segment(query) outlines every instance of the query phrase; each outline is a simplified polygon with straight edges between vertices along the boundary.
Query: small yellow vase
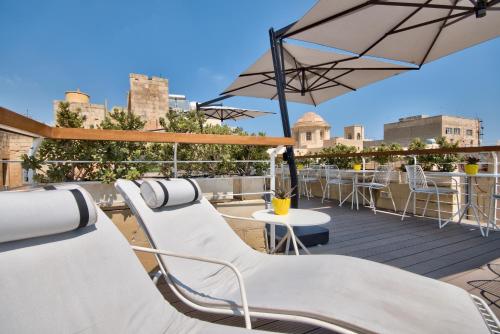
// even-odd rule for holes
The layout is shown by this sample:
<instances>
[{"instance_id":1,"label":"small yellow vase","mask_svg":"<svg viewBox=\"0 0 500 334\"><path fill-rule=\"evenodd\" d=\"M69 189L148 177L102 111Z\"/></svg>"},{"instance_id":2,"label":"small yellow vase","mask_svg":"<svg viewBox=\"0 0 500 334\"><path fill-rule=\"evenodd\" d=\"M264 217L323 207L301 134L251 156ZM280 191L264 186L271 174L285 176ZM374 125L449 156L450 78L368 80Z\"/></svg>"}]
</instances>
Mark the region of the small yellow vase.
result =
<instances>
[{"instance_id":1,"label":"small yellow vase","mask_svg":"<svg viewBox=\"0 0 500 334\"><path fill-rule=\"evenodd\" d=\"M466 164L465 167L465 173L468 175L475 175L477 174L479 169L479 165L475 164Z\"/></svg>"},{"instance_id":2,"label":"small yellow vase","mask_svg":"<svg viewBox=\"0 0 500 334\"><path fill-rule=\"evenodd\" d=\"M362 165L360 164L353 164L353 169L356 171L360 171L362 167Z\"/></svg>"},{"instance_id":3,"label":"small yellow vase","mask_svg":"<svg viewBox=\"0 0 500 334\"><path fill-rule=\"evenodd\" d=\"M281 199L277 198L273 198L272 200L272 204L274 209L274 213L277 215L287 215L290 207L291 202L291 198Z\"/></svg>"}]
</instances>

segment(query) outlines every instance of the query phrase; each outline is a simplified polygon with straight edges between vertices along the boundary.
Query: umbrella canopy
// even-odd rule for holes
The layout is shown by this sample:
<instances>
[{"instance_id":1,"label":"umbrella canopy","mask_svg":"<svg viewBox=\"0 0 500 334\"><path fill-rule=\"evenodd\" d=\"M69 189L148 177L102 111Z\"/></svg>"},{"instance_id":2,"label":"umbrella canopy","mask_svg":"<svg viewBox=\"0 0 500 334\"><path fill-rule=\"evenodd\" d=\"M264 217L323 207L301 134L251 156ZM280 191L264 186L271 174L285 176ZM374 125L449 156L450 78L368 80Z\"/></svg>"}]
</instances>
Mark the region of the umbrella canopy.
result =
<instances>
[{"instance_id":1,"label":"umbrella canopy","mask_svg":"<svg viewBox=\"0 0 500 334\"><path fill-rule=\"evenodd\" d=\"M263 116L275 114L276 113L270 112L260 111L241 108L230 107L226 106L205 106L198 109L203 112L206 117L219 120L222 122L228 120L250 119Z\"/></svg>"},{"instance_id":2,"label":"umbrella canopy","mask_svg":"<svg viewBox=\"0 0 500 334\"><path fill-rule=\"evenodd\" d=\"M499 36L500 32L500 0L378 0L320 0L307 14L281 34L281 38L291 38L342 49L361 55L368 55L412 63L420 66L424 64L455 52Z\"/></svg>"},{"instance_id":3,"label":"umbrella canopy","mask_svg":"<svg viewBox=\"0 0 500 334\"><path fill-rule=\"evenodd\" d=\"M286 82L285 92L287 100L307 104L317 105L325 101L357 89L366 85L415 68L364 58L360 58L343 54L318 50L295 45L285 44L283 48L283 59ZM269 50L235 80L221 95L225 94L276 99L277 95L275 75L271 51Z\"/></svg>"}]
</instances>

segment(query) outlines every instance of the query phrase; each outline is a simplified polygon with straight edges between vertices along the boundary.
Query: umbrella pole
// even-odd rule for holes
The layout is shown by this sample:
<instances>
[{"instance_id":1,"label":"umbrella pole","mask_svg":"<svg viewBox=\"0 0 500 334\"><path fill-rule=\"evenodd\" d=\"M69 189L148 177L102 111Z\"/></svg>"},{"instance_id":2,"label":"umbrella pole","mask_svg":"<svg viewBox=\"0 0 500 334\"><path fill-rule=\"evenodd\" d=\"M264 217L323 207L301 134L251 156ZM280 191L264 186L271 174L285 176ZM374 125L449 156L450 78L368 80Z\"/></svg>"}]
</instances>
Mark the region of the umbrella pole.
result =
<instances>
[{"instance_id":1,"label":"umbrella pole","mask_svg":"<svg viewBox=\"0 0 500 334\"><path fill-rule=\"evenodd\" d=\"M285 89L284 80L285 80L283 64L281 57L281 45L276 37L274 29L272 27L269 32L272 56L275 74L277 92L279 103L284 136L290 138L292 137L289 118L285 93ZM286 154L288 166L290 171L291 187L293 190L293 194L291 200L291 206L294 208L298 208L299 200L299 195L297 171L294 155L293 146L286 146Z\"/></svg>"}]
</instances>

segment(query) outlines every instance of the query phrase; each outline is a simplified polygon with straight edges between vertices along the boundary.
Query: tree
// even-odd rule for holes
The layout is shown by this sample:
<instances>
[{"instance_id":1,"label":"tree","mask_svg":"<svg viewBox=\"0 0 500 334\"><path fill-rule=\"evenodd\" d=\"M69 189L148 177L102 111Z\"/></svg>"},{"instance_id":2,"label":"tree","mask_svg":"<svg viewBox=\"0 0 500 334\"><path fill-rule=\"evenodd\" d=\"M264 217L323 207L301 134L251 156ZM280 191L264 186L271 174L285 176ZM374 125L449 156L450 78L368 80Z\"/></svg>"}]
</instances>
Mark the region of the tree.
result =
<instances>
[{"instance_id":1,"label":"tree","mask_svg":"<svg viewBox=\"0 0 500 334\"><path fill-rule=\"evenodd\" d=\"M364 149L363 148L363 152L380 152L397 151L402 150L402 146L401 145L397 143L393 143L389 145L382 143L380 146L372 147ZM381 165L384 165L398 160L398 156L394 156L385 155L381 156L375 156L371 159Z\"/></svg>"},{"instance_id":2,"label":"tree","mask_svg":"<svg viewBox=\"0 0 500 334\"><path fill-rule=\"evenodd\" d=\"M356 153L357 151L356 147L352 146L348 146L343 144L337 144L337 145L330 147L323 148L320 152L320 154L334 155L339 154ZM346 169L350 168L353 161L353 157L340 157L330 156L332 157L321 158L321 162L331 165L336 165L340 169Z\"/></svg>"},{"instance_id":3,"label":"tree","mask_svg":"<svg viewBox=\"0 0 500 334\"><path fill-rule=\"evenodd\" d=\"M231 174L244 175L252 174L260 175L265 171L267 164L263 163L237 163L233 160L268 160L268 155L264 147L238 145L192 144L178 144L177 156L178 160L191 161L210 161L206 163L183 163L178 167L187 175L227 175ZM206 118L204 114L195 110L181 112L169 110L165 118L160 118L160 123L166 132L215 134L220 135L250 135L240 128L233 128L226 125L206 125ZM161 155L164 160L170 160L173 155L173 144L162 144L157 146ZM163 166L163 172L167 174L172 174L171 165ZM259 133L260 136L264 136L264 133Z\"/></svg>"},{"instance_id":4,"label":"tree","mask_svg":"<svg viewBox=\"0 0 500 334\"><path fill-rule=\"evenodd\" d=\"M76 163L71 161L93 161L97 153L97 147L92 142L75 140L56 140L48 139L43 141L37 153L36 157L23 156L25 167L29 169L38 170L35 176L35 180L43 182L61 182L79 180L90 180L96 177L97 164L90 164ZM67 102L60 102L56 116L56 127L82 128L85 120L79 113L71 111ZM56 161L62 161L49 164L43 172L41 167L47 160Z\"/></svg>"},{"instance_id":5,"label":"tree","mask_svg":"<svg viewBox=\"0 0 500 334\"><path fill-rule=\"evenodd\" d=\"M98 156L100 157L99 178L104 182L109 183L120 178L135 179L139 178L153 166L141 163L131 163L134 161L144 161L153 155L146 143L136 142L125 142L103 141L98 143ZM132 112L115 109L104 118L99 127L106 130L143 130L145 123L140 117L133 114Z\"/></svg>"}]
</instances>

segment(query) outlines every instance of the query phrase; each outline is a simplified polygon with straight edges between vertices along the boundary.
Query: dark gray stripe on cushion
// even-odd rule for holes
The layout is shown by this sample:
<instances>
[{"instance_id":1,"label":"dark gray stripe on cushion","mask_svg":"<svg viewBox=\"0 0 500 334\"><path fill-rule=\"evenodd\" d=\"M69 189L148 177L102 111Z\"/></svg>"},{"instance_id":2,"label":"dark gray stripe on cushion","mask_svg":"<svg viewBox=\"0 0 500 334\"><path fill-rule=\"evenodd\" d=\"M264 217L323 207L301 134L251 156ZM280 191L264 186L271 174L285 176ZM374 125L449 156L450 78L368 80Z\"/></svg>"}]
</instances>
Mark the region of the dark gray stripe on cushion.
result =
<instances>
[{"instance_id":1,"label":"dark gray stripe on cushion","mask_svg":"<svg viewBox=\"0 0 500 334\"><path fill-rule=\"evenodd\" d=\"M52 185L47 185L49 186L44 186L43 189L46 190L54 190L58 189L56 187Z\"/></svg>"},{"instance_id":2,"label":"dark gray stripe on cushion","mask_svg":"<svg viewBox=\"0 0 500 334\"><path fill-rule=\"evenodd\" d=\"M80 218L79 226L76 228L81 228L86 226L89 222L89 209L87 203L83 194L77 189L70 189L69 191L71 192L75 199L78 207Z\"/></svg>"},{"instance_id":3,"label":"dark gray stripe on cushion","mask_svg":"<svg viewBox=\"0 0 500 334\"><path fill-rule=\"evenodd\" d=\"M191 184L194 189L194 193L195 193L194 197L193 202L197 201L199 195L198 190L198 188L192 180L188 178L185 179Z\"/></svg>"},{"instance_id":4,"label":"dark gray stripe on cushion","mask_svg":"<svg viewBox=\"0 0 500 334\"><path fill-rule=\"evenodd\" d=\"M132 181L136 186L140 188L141 184L136 180L132 180Z\"/></svg>"},{"instance_id":5,"label":"dark gray stripe on cushion","mask_svg":"<svg viewBox=\"0 0 500 334\"><path fill-rule=\"evenodd\" d=\"M166 205L168 202L169 198L169 194L168 190L165 186L161 181L156 181L160 186L162 189L164 193L164 199L162 205L161 203L161 207Z\"/></svg>"}]
</instances>

